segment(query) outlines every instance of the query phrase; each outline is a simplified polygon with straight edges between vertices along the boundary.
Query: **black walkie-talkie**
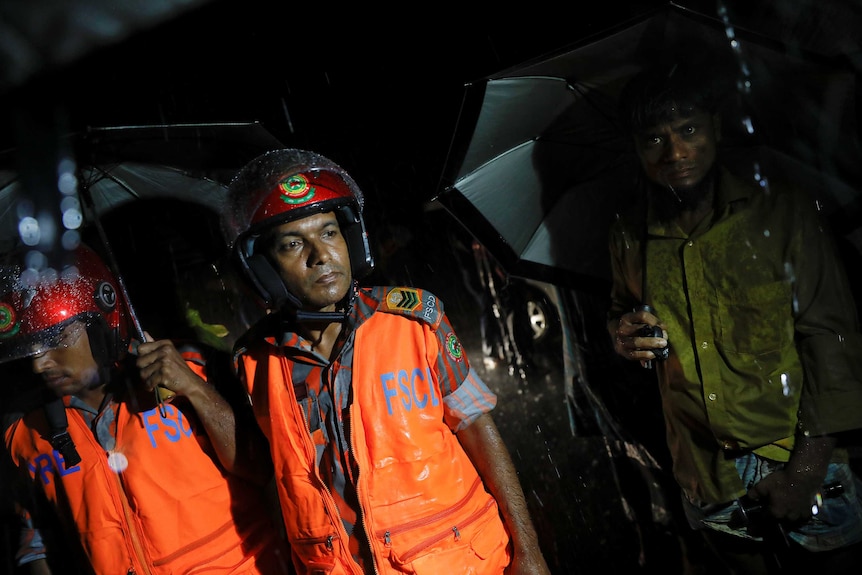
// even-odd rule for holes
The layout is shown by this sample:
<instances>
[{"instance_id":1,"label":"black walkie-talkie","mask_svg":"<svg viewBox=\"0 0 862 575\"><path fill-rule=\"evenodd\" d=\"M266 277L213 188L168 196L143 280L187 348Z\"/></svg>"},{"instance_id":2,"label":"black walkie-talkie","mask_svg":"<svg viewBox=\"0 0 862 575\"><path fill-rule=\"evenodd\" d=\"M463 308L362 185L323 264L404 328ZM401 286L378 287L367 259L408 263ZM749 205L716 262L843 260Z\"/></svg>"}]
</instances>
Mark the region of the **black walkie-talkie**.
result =
<instances>
[{"instance_id":1,"label":"black walkie-talkie","mask_svg":"<svg viewBox=\"0 0 862 575\"><path fill-rule=\"evenodd\" d=\"M640 337L655 337L659 338L663 337L663 329L657 325L652 326L645 323L635 334ZM666 360L669 355L669 347L663 348L652 348L651 350L654 354L656 360ZM654 308L646 304L641 304L634 309L635 312L644 311L658 317ZM648 369L652 369L653 365L651 360L647 360L644 365Z\"/></svg>"}]
</instances>

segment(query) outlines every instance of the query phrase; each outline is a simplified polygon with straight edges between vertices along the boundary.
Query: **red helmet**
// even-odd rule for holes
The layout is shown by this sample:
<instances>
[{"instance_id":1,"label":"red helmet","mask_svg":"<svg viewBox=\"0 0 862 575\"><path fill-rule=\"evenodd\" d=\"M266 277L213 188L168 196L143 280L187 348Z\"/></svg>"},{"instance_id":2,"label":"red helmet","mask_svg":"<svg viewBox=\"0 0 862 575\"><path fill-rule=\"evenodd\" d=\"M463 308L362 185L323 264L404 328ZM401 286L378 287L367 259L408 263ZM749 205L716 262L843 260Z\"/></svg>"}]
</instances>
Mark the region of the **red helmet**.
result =
<instances>
[{"instance_id":1,"label":"red helmet","mask_svg":"<svg viewBox=\"0 0 862 575\"><path fill-rule=\"evenodd\" d=\"M299 302L287 289L279 275L264 256L255 250L255 244L265 230L292 220L304 218L317 213L335 212L348 247L353 278L358 279L368 274L374 266L362 213L364 200L361 190L347 172L330 160L313 152L294 149L281 149L268 152L249 162L235 177L229 186L225 207L222 213L222 228L227 244L237 255L243 270L267 303L279 307L287 301L298 307Z\"/></svg>"},{"instance_id":2,"label":"red helmet","mask_svg":"<svg viewBox=\"0 0 862 575\"><path fill-rule=\"evenodd\" d=\"M75 320L84 321L90 327L100 326L108 347L106 361L115 362L128 345L128 329L125 312L119 297L118 283L101 259L92 249L82 245L65 254L60 269L41 273L33 269L24 269L19 262L5 262L0 273L0 356L0 363L39 354L63 344L60 336L64 327Z\"/></svg>"}]
</instances>

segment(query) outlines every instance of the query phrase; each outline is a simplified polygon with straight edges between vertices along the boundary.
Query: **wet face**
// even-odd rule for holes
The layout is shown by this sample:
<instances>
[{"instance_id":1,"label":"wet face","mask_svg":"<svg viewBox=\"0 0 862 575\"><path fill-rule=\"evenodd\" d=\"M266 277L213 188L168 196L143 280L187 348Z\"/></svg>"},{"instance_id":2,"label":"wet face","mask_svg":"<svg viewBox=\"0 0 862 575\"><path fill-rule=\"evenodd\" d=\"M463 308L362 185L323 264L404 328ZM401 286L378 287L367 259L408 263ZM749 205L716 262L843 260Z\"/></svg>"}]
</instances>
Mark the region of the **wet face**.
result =
<instances>
[{"instance_id":1,"label":"wet face","mask_svg":"<svg viewBox=\"0 0 862 575\"><path fill-rule=\"evenodd\" d=\"M40 376L49 388L58 396L76 395L80 396L100 385L98 365L93 357L85 322L73 322L63 328L47 351L42 351L31 358L33 373Z\"/></svg>"},{"instance_id":2,"label":"wet face","mask_svg":"<svg viewBox=\"0 0 862 575\"><path fill-rule=\"evenodd\" d=\"M683 193L688 190L694 190L709 173L716 159L717 144L719 140L719 119L705 112L697 112L687 117L675 116L669 121L649 128L635 135L635 147L646 176L650 181L661 187Z\"/></svg>"},{"instance_id":3,"label":"wet face","mask_svg":"<svg viewBox=\"0 0 862 575\"><path fill-rule=\"evenodd\" d=\"M274 231L269 254L288 290L302 302L304 309L314 311L335 311L337 303L345 297L352 284L349 255L346 242L334 212L314 215L280 225Z\"/></svg>"}]
</instances>

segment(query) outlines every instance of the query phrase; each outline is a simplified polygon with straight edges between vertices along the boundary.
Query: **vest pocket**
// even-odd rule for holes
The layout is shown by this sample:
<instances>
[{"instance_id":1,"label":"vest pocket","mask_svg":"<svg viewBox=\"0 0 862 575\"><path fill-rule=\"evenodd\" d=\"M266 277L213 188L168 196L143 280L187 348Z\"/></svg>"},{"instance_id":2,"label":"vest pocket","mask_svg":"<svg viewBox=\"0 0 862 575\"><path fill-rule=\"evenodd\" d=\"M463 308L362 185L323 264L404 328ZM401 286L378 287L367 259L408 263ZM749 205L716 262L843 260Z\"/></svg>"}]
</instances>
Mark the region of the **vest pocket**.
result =
<instances>
[{"instance_id":1,"label":"vest pocket","mask_svg":"<svg viewBox=\"0 0 862 575\"><path fill-rule=\"evenodd\" d=\"M436 532L428 530L419 533L395 535L390 538L391 551L389 559L400 570L418 575L430 575L466 573L494 573L497 566L500 574L509 560L508 544L509 538L498 514L496 505L491 504L466 517L457 518L450 527L438 527Z\"/></svg>"},{"instance_id":2,"label":"vest pocket","mask_svg":"<svg viewBox=\"0 0 862 575\"><path fill-rule=\"evenodd\" d=\"M338 539L337 535L333 534L322 537L299 539L290 542L293 551L300 560L303 568L301 575L327 575L333 572L338 561L335 555L334 548Z\"/></svg>"}]
</instances>

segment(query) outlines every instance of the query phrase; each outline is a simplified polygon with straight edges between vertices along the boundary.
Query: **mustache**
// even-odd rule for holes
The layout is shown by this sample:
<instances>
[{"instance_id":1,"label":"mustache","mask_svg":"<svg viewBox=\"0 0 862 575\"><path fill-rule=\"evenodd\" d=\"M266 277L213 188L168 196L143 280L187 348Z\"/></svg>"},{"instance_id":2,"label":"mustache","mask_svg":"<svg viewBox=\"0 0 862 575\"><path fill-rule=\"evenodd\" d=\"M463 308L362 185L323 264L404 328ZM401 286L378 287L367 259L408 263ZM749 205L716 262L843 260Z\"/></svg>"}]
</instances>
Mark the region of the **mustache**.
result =
<instances>
[{"instance_id":1,"label":"mustache","mask_svg":"<svg viewBox=\"0 0 862 575\"><path fill-rule=\"evenodd\" d=\"M669 176L679 173L690 171L696 169L696 164L692 163L688 163L684 164L676 164L662 168L659 172L659 176L666 182Z\"/></svg>"}]
</instances>

